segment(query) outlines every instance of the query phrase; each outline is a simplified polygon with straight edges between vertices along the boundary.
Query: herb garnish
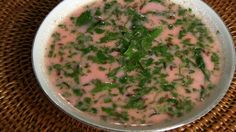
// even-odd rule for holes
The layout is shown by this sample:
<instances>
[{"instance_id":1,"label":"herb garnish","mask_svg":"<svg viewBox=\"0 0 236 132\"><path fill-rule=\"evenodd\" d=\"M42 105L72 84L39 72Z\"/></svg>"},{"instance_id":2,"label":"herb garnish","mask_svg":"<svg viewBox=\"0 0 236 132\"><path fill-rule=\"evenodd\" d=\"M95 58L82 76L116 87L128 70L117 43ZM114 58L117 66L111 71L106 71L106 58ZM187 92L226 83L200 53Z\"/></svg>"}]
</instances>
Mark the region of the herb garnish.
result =
<instances>
[{"instance_id":1,"label":"herb garnish","mask_svg":"<svg viewBox=\"0 0 236 132\"><path fill-rule=\"evenodd\" d=\"M93 94L104 91L109 90L113 88L117 88L119 86L117 84L113 83L103 83L99 80L94 80L93 82L95 86L95 88L91 91Z\"/></svg>"},{"instance_id":2,"label":"herb garnish","mask_svg":"<svg viewBox=\"0 0 236 132\"><path fill-rule=\"evenodd\" d=\"M73 21L76 26L80 26L90 23L93 19L93 18L92 14L90 10L88 10L84 12L78 17L74 18L74 21Z\"/></svg>"}]
</instances>

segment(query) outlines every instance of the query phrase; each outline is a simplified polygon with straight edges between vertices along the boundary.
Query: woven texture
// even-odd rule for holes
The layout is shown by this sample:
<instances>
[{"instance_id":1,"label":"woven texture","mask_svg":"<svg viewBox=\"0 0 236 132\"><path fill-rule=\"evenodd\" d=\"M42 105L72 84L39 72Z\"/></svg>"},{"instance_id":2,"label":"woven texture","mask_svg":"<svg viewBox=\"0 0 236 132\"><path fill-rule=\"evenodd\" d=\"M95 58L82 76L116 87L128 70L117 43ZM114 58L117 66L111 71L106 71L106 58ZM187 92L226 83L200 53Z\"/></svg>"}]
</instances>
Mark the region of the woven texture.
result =
<instances>
[{"instance_id":1,"label":"woven texture","mask_svg":"<svg viewBox=\"0 0 236 132\"><path fill-rule=\"evenodd\" d=\"M31 61L31 52L33 40L38 27L48 12L60 2L60 0L0 0L0 78L0 131L6 132L19 131L27 132L40 131L68 131L72 132L77 131L99 131L99 130L82 123L68 116L52 104L43 92L36 80L33 71ZM214 132L219 131L236 131L236 73L233 82L227 94L215 108L205 116L195 122L172 131L210 131ZM224 21L232 34L235 44L236 42L236 0L205 0L221 17Z\"/></svg>"}]
</instances>

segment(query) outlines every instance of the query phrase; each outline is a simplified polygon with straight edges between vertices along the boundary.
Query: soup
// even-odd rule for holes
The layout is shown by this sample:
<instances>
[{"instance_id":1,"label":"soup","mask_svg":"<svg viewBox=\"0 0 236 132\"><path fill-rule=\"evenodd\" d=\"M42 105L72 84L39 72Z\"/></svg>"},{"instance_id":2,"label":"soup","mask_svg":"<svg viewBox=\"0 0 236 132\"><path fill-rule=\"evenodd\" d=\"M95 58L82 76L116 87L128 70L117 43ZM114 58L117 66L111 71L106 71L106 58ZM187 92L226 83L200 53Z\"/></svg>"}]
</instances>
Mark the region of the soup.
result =
<instances>
[{"instance_id":1,"label":"soup","mask_svg":"<svg viewBox=\"0 0 236 132\"><path fill-rule=\"evenodd\" d=\"M88 115L99 120L116 124L133 126L142 125L150 125L178 118L198 107L210 93L218 83L221 72L222 59L220 45L217 39L213 36L218 33L212 33L202 21L201 19L194 15L190 9L186 9L167 0L100 0L77 10L60 23L53 33L46 49L45 64L51 84L55 87L56 91L71 105Z\"/></svg>"}]
</instances>

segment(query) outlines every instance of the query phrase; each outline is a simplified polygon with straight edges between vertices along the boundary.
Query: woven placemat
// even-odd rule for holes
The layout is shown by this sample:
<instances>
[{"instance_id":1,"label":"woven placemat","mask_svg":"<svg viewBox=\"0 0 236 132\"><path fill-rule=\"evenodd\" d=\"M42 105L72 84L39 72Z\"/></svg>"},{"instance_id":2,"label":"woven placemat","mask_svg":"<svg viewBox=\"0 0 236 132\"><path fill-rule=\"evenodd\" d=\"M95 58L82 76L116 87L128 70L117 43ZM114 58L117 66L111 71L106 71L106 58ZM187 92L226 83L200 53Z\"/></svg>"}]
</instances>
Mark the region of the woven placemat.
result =
<instances>
[{"instance_id":1,"label":"woven placemat","mask_svg":"<svg viewBox=\"0 0 236 132\"><path fill-rule=\"evenodd\" d=\"M31 61L31 50L34 36L40 24L49 11L58 4L61 0L0 0L0 131L4 131L8 132L17 131L29 132L38 131L66 131L70 132L79 131L99 131L99 130L84 124L68 116L57 108L53 103L51 103L42 90L37 82L33 72ZM172 131L185 131L189 130L194 131L210 131L214 132L219 131L236 131L236 73L233 82L227 94L219 104L210 112L205 116L193 123ZM221 17L224 21L232 34L235 44L236 42L236 0L205 0Z\"/></svg>"}]
</instances>

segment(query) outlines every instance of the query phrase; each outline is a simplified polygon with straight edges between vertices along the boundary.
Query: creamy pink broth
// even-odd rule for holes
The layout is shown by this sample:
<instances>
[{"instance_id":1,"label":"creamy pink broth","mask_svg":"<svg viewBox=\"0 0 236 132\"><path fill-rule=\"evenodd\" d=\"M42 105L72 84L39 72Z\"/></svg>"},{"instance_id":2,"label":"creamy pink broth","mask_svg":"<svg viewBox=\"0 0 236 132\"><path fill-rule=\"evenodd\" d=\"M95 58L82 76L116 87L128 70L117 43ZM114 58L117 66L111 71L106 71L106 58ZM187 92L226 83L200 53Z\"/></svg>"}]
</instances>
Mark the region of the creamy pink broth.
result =
<instances>
[{"instance_id":1,"label":"creamy pink broth","mask_svg":"<svg viewBox=\"0 0 236 132\"><path fill-rule=\"evenodd\" d=\"M143 109L130 108L124 110L128 113L129 120L125 121L120 121L109 117L105 112L100 109L103 107L111 107L113 102L115 102L117 107L115 108L116 112L123 112L124 108L122 106L126 105L130 97L127 95L133 95L138 86L132 85L126 90L124 94L121 94L117 88L110 89L110 93L105 90L92 95L91 91L95 88L93 85L84 86L84 84L90 83L94 80L98 79L105 83L109 83L113 81L107 74L111 70L121 66L122 65L116 62L104 64L98 64L88 60L86 56L90 55L94 55L94 53L89 53L83 56L80 52L70 58L66 56L70 55L69 50L65 50L63 57L58 55L52 57L48 57L48 54L45 55L45 64L46 68L56 64L63 64L70 61L78 62L82 68L89 64L89 68L85 68L85 73L79 77L80 83L78 84L71 78L63 76L63 73L59 73L55 70L51 70L49 73L49 80L59 94L73 106L76 106L79 101L83 101L85 97L91 98L94 102L91 107L96 108L98 113L94 114L86 111L83 112L93 117L95 116L97 120L103 120L119 124L132 125L153 124L165 121L166 120L176 118L168 113L159 111L159 106L163 106L157 102L162 98L174 98L172 94L168 91L164 91L160 90L156 91L152 91L142 97L146 107ZM56 42L54 51L57 53L61 47L68 45L70 43L75 41L78 34L87 34L88 25L79 26L75 26L70 18L71 16L76 17L80 16L87 8L91 9L99 7L103 9L104 5L103 2L98 2L85 8L80 8L67 18L61 22L67 28L56 28L55 31L60 34L60 40ZM187 87L195 90L190 93L186 93L185 86L177 83L175 92L180 95L191 100L194 105L193 109L197 107L203 103L200 98L200 91L202 87L206 87L208 83L205 78L203 73L199 68L191 67L194 72L189 74L189 68L182 68L181 71L184 75L188 76L194 80ZM205 50L202 54L206 68L211 75L209 81L216 86L220 78L221 70L221 61L217 70L214 68L215 66L211 59L211 53L214 52L220 55L220 44L216 38ZM171 2L158 3L154 2L147 2L141 9L139 8L141 1L142 3L146 0L136 0L130 3L126 3L122 0L118 0L118 6L122 8L127 7L132 7L138 12L144 14L150 11L162 12L169 10L167 5L171 5ZM167 19L165 16L149 14L147 15L148 21L143 24L146 28L150 30L157 26L164 25L161 20L165 21L169 24L173 24L183 16L178 16L178 5L172 5L171 10L175 13L175 17L172 19ZM178 36L178 35L183 27L182 25L173 26L173 29L169 29L168 26L163 26L163 30L159 36L155 38L155 42L164 42L169 36L173 36L171 41L172 45L179 46L180 50L185 48ZM183 63L179 57L175 56L174 57L173 61L164 68L161 69L162 72L167 74L166 81L169 83L173 82L179 79L179 68L182 67ZM116 40L101 44L97 44L105 35L105 33L99 34L95 32L91 35L93 39L91 43L98 47L104 46L110 48L116 47L117 42ZM188 40L192 45L197 45L198 39L194 34L188 32L182 39ZM121 15L117 20L117 24L129 26L131 23L126 15ZM76 96L71 90L75 88L80 88L83 92L83 96ZM69 88L61 88L57 85L63 81L73 86ZM110 97L110 94L117 94L117 96L111 97L112 102L107 103L103 102L105 98ZM126 71L119 71L115 76L119 78L125 75ZM105 26L104 30L114 31L118 29L111 26ZM116 58L120 56L120 52L113 51L109 53ZM47 53L50 51L50 47L53 43L53 37L48 43ZM138 75L138 71L134 71L126 73L129 75L134 76ZM152 83L145 85L148 86L156 85L157 89L161 85L159 84ZM153 55L152 57L154 61L158 61L160 57ZM159 43L153 43L152 47L157 46ZM100 66L106 69L105 71L99 69ZM152 65L149 69L155 69ZM189 58L194 62L194 58ZM106 115L106 119L102 118ZM101 16L106 17L106 14ZM213 34L209 33L210 35L214 36Z\"/></svg>"}]
</instances>

